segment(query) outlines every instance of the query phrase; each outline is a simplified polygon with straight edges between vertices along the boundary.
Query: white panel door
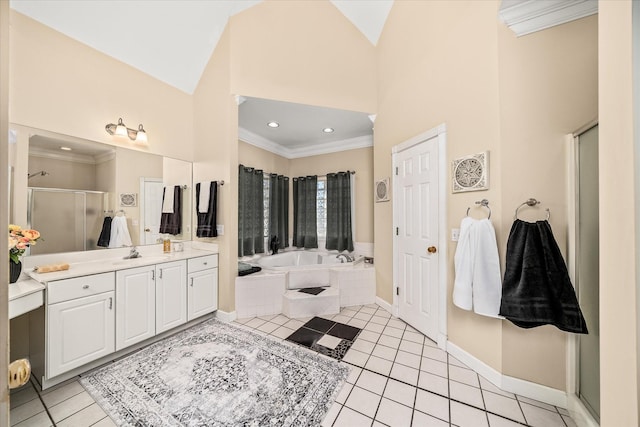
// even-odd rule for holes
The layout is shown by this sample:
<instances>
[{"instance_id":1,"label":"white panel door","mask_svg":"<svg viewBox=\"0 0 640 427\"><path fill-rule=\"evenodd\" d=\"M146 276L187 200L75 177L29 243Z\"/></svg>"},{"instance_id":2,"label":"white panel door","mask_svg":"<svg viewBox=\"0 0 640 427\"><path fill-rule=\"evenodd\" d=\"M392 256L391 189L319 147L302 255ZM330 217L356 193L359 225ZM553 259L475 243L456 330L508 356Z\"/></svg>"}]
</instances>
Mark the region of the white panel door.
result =
<instances>
[{"instance_id":1,"label":"white panel door","mask_svg":"<svg viewBox=\"0 0 640 427\"><path fill-rule=\"evenodd\" d=\"M145 224L142 224L141 231L145 235L140 240L145 244L153 244L157 243L160 236L159 232L162 210L163 184L161 180L150 178L145 178L143 183L144 187L143 192L144 196L142 201L144 213L143 219Z\"/></svg>"},{"instance_id":2,"label":"white panel door","mask_svg":"<svg viewBox=\"0 0 640 427\"><path fill-rule=\"evenodd\" d=\"M216 310L218 303L217 299L218 293L218 268L213 269L209 269L189 274L188 299L188 319L189 321L201 316L212 312Z\"/></svg>"},{"instance_id":3,"label":"white panel door","mask_svg":"<svg viewBox=\"0 0 640 427\"><path fill-rule=\"evenodd\" d=\"M397 173L395 180L394 208L397 209L396 249L397 253L398 301L399 316L409 324L433 340L437 342L438 330L438 298L439 276L438 226L439 220L438 191L438 138L434 137L396 154Z\"/></svg>"},{"instance_id":4,"label":"white panel door","mask_svg":"<svg viewBox=\"0 0 640 427\"><path fill-rule=\"evenodd\" d=\"M117 271L116 276L116 350L120 350L151 337L155 336L155 266L150 266L141 267Z\"/></svg>"},{"instance_id":5,"label":"white panel door","mask_svg":"<svg viewBox=\"0 0 640 427\"><path fill-rule=\"evenodd\" d=\"M186 260L160 264L156 266L156 333L160 333L180 325L186 323L187 319L187 293Z\"/></svg>"},{"instance_id":6,"label":"white panel door","mask_svg":"<svg viewBox=\"0 0 640 427\"><path fill-rule=\"evenodd\" d=\"M47 306L48 320L47 377L51 378L104 356L114 351L114 337L115 323L113 298L115 293L112 291L54 304Z\"/></svg>"}]
</instances>

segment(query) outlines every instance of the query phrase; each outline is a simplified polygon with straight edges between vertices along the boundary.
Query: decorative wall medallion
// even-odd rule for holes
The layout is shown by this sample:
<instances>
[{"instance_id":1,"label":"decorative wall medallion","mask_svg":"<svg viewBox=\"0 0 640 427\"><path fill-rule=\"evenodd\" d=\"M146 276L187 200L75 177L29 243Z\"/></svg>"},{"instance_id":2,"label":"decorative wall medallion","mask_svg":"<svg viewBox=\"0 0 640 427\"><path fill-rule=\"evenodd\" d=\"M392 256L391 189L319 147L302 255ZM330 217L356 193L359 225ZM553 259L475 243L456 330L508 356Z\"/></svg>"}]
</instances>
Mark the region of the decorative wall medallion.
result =
<instances>
[{"instance_id":1,"label":"decorative wall medallion","mask_svg":"<svg viewBox=\"0 0 640 427\"><path fill-rule=\"evenodd\" d=\"M386 179L379 180L375 182L375 186L374 190L375 194L375 202L382 202L389 201L389 178L384 178Z\"/></svg>"},{"instance_id":2,"label":"decorative wall medallion","mask_svg":"<svg viewBox=\"0 0 640 427\"><path fill-rule=\"evenodd\" d=\"M488 173L489 161L489 151L485 151L477 154L467 156L454 160L452 164L452 190L454 193L471 191L486 190L489 188L489 177Z\"/></svg>"},{"instance_id":3,"label":"decorative wall medallion","mask_svg":"<svg viewBox=\"0 0 640 427\"><path fill-rule=\"evenodd\" d=\"M133 207L137 206L137 194L135 193L121 193L120 196L120 206L125 207Z\"/></svg>"}]
</instances>

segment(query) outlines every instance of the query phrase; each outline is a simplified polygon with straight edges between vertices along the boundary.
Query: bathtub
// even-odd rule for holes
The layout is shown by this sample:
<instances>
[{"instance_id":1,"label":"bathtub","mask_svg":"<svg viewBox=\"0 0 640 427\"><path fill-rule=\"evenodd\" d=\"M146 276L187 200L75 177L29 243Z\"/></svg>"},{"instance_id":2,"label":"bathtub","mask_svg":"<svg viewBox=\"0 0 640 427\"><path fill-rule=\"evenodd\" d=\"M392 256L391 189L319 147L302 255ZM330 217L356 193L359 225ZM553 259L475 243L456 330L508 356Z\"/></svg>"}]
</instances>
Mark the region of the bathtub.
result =
<instances>
[{"instance_id":1,"label":"bathtub","mask_svg":"<svg viewBox=\"0 0 640 427\"><path fill-rule=\"evenodd\" d=\"M247 261L263 268L261 272L235 278L236 289L235 296L237 317L241 318L284 313L284 303L292 304L286 299L292 295L300 297L296 290L308 287L331 287L339 300L339 306L364 305L374 303L376 298L375 269L363 263L364 257L359 257L355 262L341 263L335 254L319 251L292 250L273 255L267 255Z\"/></svg>"},{"instance_id":2,"label":"bathtub","mask_svg":"<svg viewBox=\"0 0 640 427\"><path fill-rule=\"evenodd\" d=\"M264 269L279 271L288 271L294 269L324 268L345 267L351 266L362 260L360 259L354 262L347 262L341 263L341 259L336 258L336 254L330 254L326 252L322 252L299 250L292 250L273 255L266 255L257 259L255 263Z\"/></svg>"}]
</instances>

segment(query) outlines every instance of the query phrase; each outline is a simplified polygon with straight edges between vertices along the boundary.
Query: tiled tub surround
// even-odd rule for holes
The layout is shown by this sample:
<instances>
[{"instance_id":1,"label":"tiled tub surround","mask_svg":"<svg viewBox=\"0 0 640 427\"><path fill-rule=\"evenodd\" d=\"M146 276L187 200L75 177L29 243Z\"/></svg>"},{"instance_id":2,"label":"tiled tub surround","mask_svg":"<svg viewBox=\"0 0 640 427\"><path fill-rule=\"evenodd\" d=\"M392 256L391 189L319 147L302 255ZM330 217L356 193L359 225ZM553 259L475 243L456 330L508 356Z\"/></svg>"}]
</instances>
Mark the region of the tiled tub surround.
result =
<instances>
[{"instance_id":1,"label":"tiled tub surround","mask_svg":"<svg viewBox=\"0 0 640 427\"><path fill-rule=\"evenodd\" d=\"M363 263L359 263L351 266L329 265L319 267L293 268L287 271L266 269L258 273L236 278L235 306L237 318L243 318L257 316L284 314L285 304L291 317L309 317L321 314L337 314L339 306L374 304L376 297L375 293L376 287L374 267ZM322 313L314 309L314 295L300 296L296 289L311 287L315 286L330 287L332 293L336 294L337 305L328 304L328 311ZM317 296L324 296L325 300L329 294L322 293ZM290 294L289 298L285 300L286 293Z\"/></svg>"},{"instance_id":2,"label":"tiled tub surround","mask_svg":"<svg viewBox=\"0 0 640 427\"><path fill-rule=\"evenodd\" d=\"M181 252L163 253L161 245L139 247L140 258L122 259L131 252L128 248L26 257L24 274L45 285L44 306L29 312L29 357L32 363L33 376L46 389L56 384L199 321L217 309L217 245L187 242ZM70 264L69 270L40 274L32 272L33 266L60 262L61 258Z\"/></svg>"}]
</instances>

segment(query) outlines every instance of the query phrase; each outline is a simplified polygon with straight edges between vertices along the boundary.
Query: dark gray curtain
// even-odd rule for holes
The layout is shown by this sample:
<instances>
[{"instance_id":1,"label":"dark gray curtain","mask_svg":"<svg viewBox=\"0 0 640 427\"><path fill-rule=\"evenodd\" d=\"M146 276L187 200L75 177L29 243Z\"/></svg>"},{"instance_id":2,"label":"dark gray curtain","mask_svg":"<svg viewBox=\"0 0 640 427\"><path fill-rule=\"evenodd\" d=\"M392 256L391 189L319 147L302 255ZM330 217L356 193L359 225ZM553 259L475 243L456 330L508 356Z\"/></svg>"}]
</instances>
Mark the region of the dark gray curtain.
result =
<instances>
[{"instance_id":1,"label":"dark gray curtain","mask_svg":"<svg viewBox=\"0 0 640 427\"><path fill-rule=\"evenodd\" d=\"M263 171L248 167L239 164L238 216L238 256L242 256L251 255L264 252L264 217L263 194Z\"/></svg>"},{"instance_id":2,"label":"dark gray curtain","mask_svg":"<svg viewBox=\"0 0 640 427\"><path fill-rule=\"evenodd\" d=\"M326 249L330 250L333 249L340 251L346 250L350 252L354 250L352 235L351 200L350 180L351 174L348 170L347 172L342 172L327 174L327 217L326 240Z\"/></svg>"},{"instance_id":3,"label":"dark gray curtain","mask_svg":"<svg viewBox=\"0 0 640 427\"><path fill-rule=\"evenodd\" d=\"M293 246L305 248L318 248L316 208L317 196L317 176L293 178L293 202L294 216L293 239Z\"/></svg>"},{"instance_id":4,"label":"dark gray curtain","mask_svg":"<svg viewBox=\"0 0 640 427\"><path fill-rule=\"evenodd\" d=\"M279 240L279 249L283 249L289 246L289 225L288 219L289 199L289 178L282 175L270 174L269 179L269 241L273 236L277 236Z\"/></svg>"}]
</instances>

